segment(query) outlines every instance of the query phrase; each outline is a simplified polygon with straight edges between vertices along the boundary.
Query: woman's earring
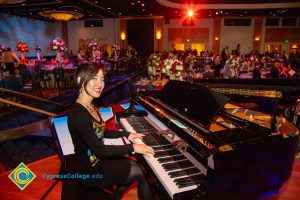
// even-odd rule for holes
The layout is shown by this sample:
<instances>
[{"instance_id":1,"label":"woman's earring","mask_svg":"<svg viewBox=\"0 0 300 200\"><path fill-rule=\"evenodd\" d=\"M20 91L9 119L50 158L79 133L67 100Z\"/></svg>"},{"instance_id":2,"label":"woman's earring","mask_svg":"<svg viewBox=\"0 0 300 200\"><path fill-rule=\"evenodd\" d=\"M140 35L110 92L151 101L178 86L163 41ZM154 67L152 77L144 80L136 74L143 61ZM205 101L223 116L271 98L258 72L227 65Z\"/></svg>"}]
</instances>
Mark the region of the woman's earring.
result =
<instances>
[{"instance_id":1,"label":"woman's earring","mask_svg":"<svg viewBox=\"0 0 300 200\"><path fill-rule=\"evenodd\" d=\"M83 91L81 87L79 90L79 93L83 93L81 92Z\"/></svg>"}]
</instances>

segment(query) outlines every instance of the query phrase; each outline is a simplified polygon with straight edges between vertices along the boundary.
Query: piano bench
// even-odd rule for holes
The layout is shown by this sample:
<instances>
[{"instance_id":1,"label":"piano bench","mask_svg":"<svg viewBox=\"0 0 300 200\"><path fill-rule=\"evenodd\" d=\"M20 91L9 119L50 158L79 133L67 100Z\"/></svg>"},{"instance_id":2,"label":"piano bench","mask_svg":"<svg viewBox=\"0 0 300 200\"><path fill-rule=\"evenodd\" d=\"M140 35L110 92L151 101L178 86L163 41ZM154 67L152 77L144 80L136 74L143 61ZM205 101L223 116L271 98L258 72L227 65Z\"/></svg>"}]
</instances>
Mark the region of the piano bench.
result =
<instances>
[{"instance_id":1,"label":"piano bench","mask_svg":"<svg viewBox=\"0 0 300 200\"><path fill-rule=\"evenodd\" d=\"M62 185L61 200L82 200L82 199L86 200L103 199L108 200L113 199L114 195L114 188L112 187L102 187L97 188L93 187L89 187L82 184L77 180L79 179L62 179ZM61 163L65 165L62 165L60 170L60 174L66 174L70 173L72 174L76 173L74 169L75 159L75 157L73 153L72 155L68 155L64 157L64 161Z\"/></svg>"},{"instance_id":2,"label":"piano bench","mask_svg":"<svg viewBox=\"0 0 300 200\"><path fill-rule=\"evenodd\" d=\"M101 188L95 188L87 187L79 183L77 180L73 179L64 179L62 182L62 187L61 200L71 200L69 199L76 200L82 200L82 199L86 200L103 199L108 200L113 199L113 193L112 193L104 188L100 189Z\"/></svg>"}]
</instances>

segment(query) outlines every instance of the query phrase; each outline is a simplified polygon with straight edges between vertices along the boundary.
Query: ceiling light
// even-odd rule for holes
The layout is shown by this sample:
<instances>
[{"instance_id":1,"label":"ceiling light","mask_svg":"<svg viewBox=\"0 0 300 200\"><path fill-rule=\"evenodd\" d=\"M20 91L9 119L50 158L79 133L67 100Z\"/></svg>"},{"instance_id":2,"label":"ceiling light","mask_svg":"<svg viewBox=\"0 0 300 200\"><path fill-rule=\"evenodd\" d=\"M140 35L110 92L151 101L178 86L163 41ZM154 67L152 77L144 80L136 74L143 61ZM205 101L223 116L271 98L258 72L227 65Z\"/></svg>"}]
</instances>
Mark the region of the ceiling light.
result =
<instances>
[{"instance_id":1,"label":"ceiling light","mask_svg":"<svg viewBox=\"0 0 300 200\"><path fill-rule=\"evenodd\" d=\"M194 11L190 10L189 10L187 14L188 14L189 17L192 17L194 15Z\"/></svg>"},{"instance_id":2,"label":"ceiling light","mask_svg":"<svg viewBox=\"0 0 300 200\"><path fill-rule=\"evenodd\" d=\"M76 8L74 11L78 11Z\"/></svg>"},{"instance_id":3,"label":"ceiling light","mask_svg":"<svg viewBox=\"0 0 300 200\"><path fill-rule=\"evenodd\" d=\"M73 18L73 14L69 13L57 12L49 14L56 20L59 21L67 21Z\"/></svg>"},{"instance_id":4,"label":"ceiling light","mask_svg":"<svg viewBox=\"0 0 300 200\"><path fill-rule=\"evenodd\" d=\"M134 5L136 3L132 2L131 5Z\"/></svg>"},{"instance_id":5,"label":"ceiling light","mask_svg":"<svg viewBox=\"0 0 300 200\"><path fill-rule=\"evenodd\" d=\"M146 6L144 5L146 4L141 4L142 7Z\"/></svg>"},{"instance_id":6,"label":"ceiling light","mask_svg":"<svg viewBox=\"0 0 300 200\"><path fill-rule=\"evenodd\" d=\"M54 19L58 21L67 21L72 19L73 18L80 18L84 16L82 13L75 12L73 11L57 10L53 10L51 11L40 11L38 14L44 17L51 18L49 19Z\"/></svg>"},{"instance_id":7,"label":"ceiling light","mask_svg":"<svg viewBox=\"0 0 300 200\"><path fill-rule=\"evenodd\" d=\"M97 4L99 2L97 1L93 2Z\"/></svg>"},{"instance_id":8,"label":"ceiling light","mask_svg":"<svg viewBox=\"0 0 300 200\"><path fill-rule=\"evenodd\" d=\"M5 4L16 4L24 2L26 0L0 0L0 4L4 3Z\"/></svg>"},{"instance_id":9,"label":"ceiling light","mask_svg":"<svg viewBox=\"0 0 300 200\"><path fill-rule=\"evenodd\" d=\"M112 8L109 8L111 7L107 8L109 10Z\"/></svg>"}]
</instances>

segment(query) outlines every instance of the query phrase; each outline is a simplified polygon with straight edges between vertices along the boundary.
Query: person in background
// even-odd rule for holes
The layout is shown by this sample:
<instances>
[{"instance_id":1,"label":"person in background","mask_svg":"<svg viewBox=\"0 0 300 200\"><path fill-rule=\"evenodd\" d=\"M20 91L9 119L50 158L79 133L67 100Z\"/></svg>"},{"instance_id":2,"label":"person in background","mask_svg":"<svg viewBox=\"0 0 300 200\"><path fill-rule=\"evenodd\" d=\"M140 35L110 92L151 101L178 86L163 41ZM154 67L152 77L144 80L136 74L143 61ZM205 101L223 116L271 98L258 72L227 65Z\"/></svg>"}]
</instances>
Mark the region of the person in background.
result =
<instances>
[{"instance_id":1,"label":"person in background","mask_svg":"<svg viewBox=\"0 0 300 200\"><path fill-rule=\"evenodd\" d=\"M94 106L92 102L94 98L99 98L104 87L104 64L88 62L82 64L78 67L77 78L77 82L80 88L78 97L75 103L69 112L68 123L68 127L71 135L75 150L75 155L77 162L77 172L83 174L102 174L103 178L99 179L93 179L79 180L82 184L91 187L99 188L104 187L118 186L113 195L115 199L120 199L122 195L134 181L138 181L138 195L141 200L152 200L152 192L140 168L136 162L122 155L134 152L148 156L154 153L154 149L144 144L136 144L135 139L143 137L143 134L109 130L105 128L105 124L100 115L99 109ZM104 145L104 138L119 138L126 137L134 144L116 145Z\"/></svg>"},{"instance_id":2,"label":"person in background","mask_svg":"<svg viewBox=\"0 0 300 200\"><path fill-rule=\"evenodd\" d=\"M10 75L14 75L15 73L15 66L14 61L18 61L16 62L21 63L19 59L15 53L11 51L11 48L9 47L7 47L7 50L8 51L4 52L3 57L3 61Z\"/></svg>"}]
</instances>

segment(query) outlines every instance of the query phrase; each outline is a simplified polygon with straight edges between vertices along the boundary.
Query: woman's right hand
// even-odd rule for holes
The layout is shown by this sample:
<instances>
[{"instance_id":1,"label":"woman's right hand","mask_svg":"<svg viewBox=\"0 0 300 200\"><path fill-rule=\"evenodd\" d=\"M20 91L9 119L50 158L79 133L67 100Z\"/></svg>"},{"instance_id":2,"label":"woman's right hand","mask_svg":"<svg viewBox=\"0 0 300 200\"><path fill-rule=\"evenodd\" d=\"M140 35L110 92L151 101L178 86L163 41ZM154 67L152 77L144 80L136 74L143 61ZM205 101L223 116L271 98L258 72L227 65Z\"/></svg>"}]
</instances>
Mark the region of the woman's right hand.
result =
<instances>
[{"instance_id":1,"label":"woman's right hand","mask_svg":"<svg viewBox=\"0 0 300 200\"><path fill-rule=\"evenodd\" d=\"M142 154L148 156L146 157L150 157L150 154L154 155L154 152L153 148L148 146L144 144L133 144L134 152Z\"/></svg>"}]
</instances>

